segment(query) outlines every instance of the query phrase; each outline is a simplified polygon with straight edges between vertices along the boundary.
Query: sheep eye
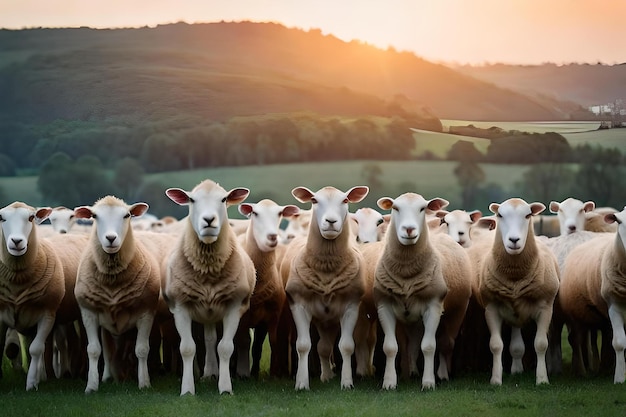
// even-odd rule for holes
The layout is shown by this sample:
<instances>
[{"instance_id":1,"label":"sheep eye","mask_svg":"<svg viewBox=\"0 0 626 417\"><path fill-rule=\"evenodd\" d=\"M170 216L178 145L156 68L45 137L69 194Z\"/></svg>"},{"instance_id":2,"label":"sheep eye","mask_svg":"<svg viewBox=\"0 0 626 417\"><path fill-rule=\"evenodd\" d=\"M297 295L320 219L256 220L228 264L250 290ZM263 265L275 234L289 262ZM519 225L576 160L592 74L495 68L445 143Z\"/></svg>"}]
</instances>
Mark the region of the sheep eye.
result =
<instances>
[{"instance_id":1,"label":"sheep eye","mask_svg":"<svg viewBox=\"0 0 626 417\"><path fill-rule=\"evenodd\" d=\"M97 217L98 216L94 213L92 213L91 217L93 218L91 219L96 219Z\"/></svg>"},{"instance_id":2,"label":"sheep eye","mask_svg":"<svg viewBox=\"0 0 626 417\"><path fill-rule=\"evenodd\" d=\"M30 215L29 218L29 220L27 221L31 222L33 221L35 216L34 215Z\"/></svg>"},{"instance_id":3,"label":"sheep eye","mask_svg":"<svg viewBox=\"0 0 626 417\"><path fill-rule=\"evenodd\" d=\"M440 225L442 225L447 224L447 223L444 218L441 218Z\"/></svg>"},{"instance_id":4,"label":"sheep eye","mask_svg":"<svg viewBox=\"0 0 626 417\"><path fill-rule=\"evenodd\" d=\"M4 222L5 221L3 217L1 215L0 217L0 222Z\"/></svg>"},{"instance_id":5,"label":"sheep eye","mask_svg":"<svg viewBox=\"0 0 626 417\"><path fill-rule=\"evenodd\" d=\"M425 211L425 207L421 207L423 208L420 208L420 212L421 212Z\"/></svg>"},{"instance_id":6,"label":"sheep eye","mask_svg":"<svg viewBox=\"0 0 626 417\"><path fill-rule=\"evenodd\" d=\"M347 198L343 200L343 204L348 204L349 202L349 201Z\"/></svg>"},{"instance_id":7,"label":"sheep eye","mask_svg":"<svg viewBox=\"0 0 626 417\"><path fill-rule=\"evenodd\" d=\"M71 220L76 216L72 215L68 218Z\"/></svg>"},{"instance_id":8,"label":"sheep eye","mask_svg":"<svg viewBox=\"0 0 626 417\"><path fill-rule=\"evenodd\" d=\"M256 211L252 211L252 213L254 216L258 216L258 213Z\"/></svg>"},{"instance_id":9,"label":"sheep eye","mask_svg":"<svg viewBox=\"0 0 626 417\"><path fill-rule=\"evenodd\" d=\"M502 215L499 213L497 213L496 216L498 218L502 218Z\"/></svg>"},{"instance_id":10,"label":"sheep eye","mask_svg":"<svg viewBox=\"0 0 626 417\"><path fill-rule=\"evenodd\" d=\"M223 203L225 203L227 200L227 196L225 197L220 201Z\"/></svg>"},{"instance_id":11,"label":"sheep eye","mask_svg":"<svg viewBox=\"0 0 626 417\"><path fill-rule=\"evenodd\" d=\"M316 204L318 203L316 199L315 198L311 198L311 200L310 200L312 204Z\"/></svg>"},{"instance_id":12,"label":"sheep eye","mask_svg":"<svg viewBox=\"0 0 626 417\"><path fill-rule=\"evenodd\" d=\"M529 214L524 217L527 219L529 219L532 215L533 214Z\"/></svg>"},{"instance_id":13,"label":"sheep eye","mask_svg":"<svg viewBox=\"0 0 626 417\"><path fill-rule=\"evenodd\" d=\"M392 205L392 210L397 211L398 213L399 209L398 207L394 205L393 207Z\"/></svg>"},{"instance_id":14,"label":"sheep eye","mask_svg":"<svg viewBox=\"0 0 626 417\"><path fill-rule=\"evenodd\" d=\"M192 198L190 197L188 198L189 202L189 203L193 203L196 201Z\"/></svg>"},{"instance_id":15,"label":"sheep eye","mask_svg":"<svg viewBox=\"0 0 626 417\"><path fill-rule=\"evenodd\" d=\"M122 218L126 219L130 217L132 216L130 215L132 214L128 213Z\"/></svg>"},{"instance_id":16,"label":"sheep eye","mask_svg":"<svg viewBox=\"0 0 626 417\"><path fill-rule=\"evenodd\" d=\"M377 226L382 224L384 221L383 219L379 219L377 222Z\"/></svg>"}]
</instances>

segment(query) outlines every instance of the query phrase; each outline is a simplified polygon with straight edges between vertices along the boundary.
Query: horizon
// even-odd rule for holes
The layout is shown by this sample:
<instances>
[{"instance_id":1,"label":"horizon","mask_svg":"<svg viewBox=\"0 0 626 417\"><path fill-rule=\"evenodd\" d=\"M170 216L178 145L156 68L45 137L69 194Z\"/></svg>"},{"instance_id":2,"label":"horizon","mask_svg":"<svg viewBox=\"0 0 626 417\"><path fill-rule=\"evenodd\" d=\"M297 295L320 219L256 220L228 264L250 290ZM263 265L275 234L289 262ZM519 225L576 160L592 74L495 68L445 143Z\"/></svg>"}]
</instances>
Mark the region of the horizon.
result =
<instances>
[{"instance_id":1,"label":"horizon","mask_svg":"<svg viewBox=\"0 0 626 417\"><path fill-rule=\"evenodd\" d=\"M626 38L626 26L621 19L626 13L626 2L619 0L551 0L547 2L540 0L440 0L436 2L405 0L372 1L362 5L358 0L349 0L336 4L331 0L321 0L315 4L295 4L287 0L234 0L226 4L196 0L180 0L176 2L139 0L129 3L123 0L98 0L77 3L71 0L49 0L42 4L36 0L24 0L11 4L0 4L0 28L14 30L45 28L79 28L107 29L153 27L183 22L187 24L229 22L277 23L292 29L317 30L346 42L355 40L383 49L392 48L399 52L410 52L428 61L450 65L474 65L509 64L516 65L619 64L626 62L626 54L620 47L620 40Z\"/></svg>"}]
</instances>

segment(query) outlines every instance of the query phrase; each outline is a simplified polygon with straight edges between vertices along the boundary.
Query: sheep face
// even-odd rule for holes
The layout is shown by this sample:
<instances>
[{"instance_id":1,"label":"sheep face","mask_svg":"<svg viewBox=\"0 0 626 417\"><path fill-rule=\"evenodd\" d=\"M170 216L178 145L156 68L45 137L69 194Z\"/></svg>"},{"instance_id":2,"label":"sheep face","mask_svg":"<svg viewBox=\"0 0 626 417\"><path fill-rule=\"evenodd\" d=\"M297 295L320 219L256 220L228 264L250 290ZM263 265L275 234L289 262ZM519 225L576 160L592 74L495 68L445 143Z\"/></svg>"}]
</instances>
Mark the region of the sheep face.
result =
<instances>
[{"instance_id":1,"label":"sheep face","mask_svg":"<svg viewBox=\"0 0 626 417\"><path fill-rule=\"evenodd\" d=\"M63 234L67 233L75 223L75 217L74 210L61 206L54 208L51 213L49 217L53 230L58 233Z\"/></svg>"},{"instance_id":2,"label":"sheep face","mask_svg":"<svg viewBox=\"0 0 626 417\"><path fill-rule=\"evenodd\" d=\"M549 209L551 213L557 214L559 222L561 235L566 235L577 231L584 230L586 218L585 213L593 211L595 208L595 203L591 201L583 202L577 199L571 198L567 198L561 203L554 201L550 202Z\"/></svg>"},{"instance_id":3,"label":"sheep face","mask_svg":"<svg viewBox=\"0 0 626 417\"><path fill-rule=\"evenodd\" d=\"M351 219L355 222L357 233L357 241L363 243L375 242L379 240L380 232L380 226L384 223L384 219L381 213L368 207L358 209L355 213L350 215Z\"/></svg>"},{"instance_id":4,"label":"sheep face","mask_svg":"<svg viewBox=\"0 0 626 417\"><path fill-rule=\"evenodd\" d=\"M75 208L75 214L77 218L93 219L97 238L103 251L109 254L115 254L120 250L131 227L131 218L140 216L147 211L149 206L145 203L137 203L129 206L121 200L114 197L108 196L98 201L93 207L83 206Z\"/></svg>"},{"instance_id":5,"label":"sheep face","mask_svg":"<svg viewBox=\"0 0 626 417\"><path fill-rule=\"evenodd\" d=\"M437 217L441 218L441 224L446 224L448 233L457 243L466 248L471 246L470 231L470 227L478 221L482 217L482 213L477 210L471 212L467 212L463 210L454 210L450 212L444 210L440 210L436 214Z\"/></svg>"},{"instance_id":6,"label":"sheep face","mask_svg":"<svg viewBox=\"0 0 626 417\"><path fill-rule=\"evenodd\" d=\"M429 200L424 199L421 195L413 193L405 193L394 199L387 197L380 198L377 203L380 208L387 210L391 210L391 221L390 226L394 230L399 242L403 245L415 245L419 239L421 234L427 229L426 220L426 210L437 211L445 207L449 204L447 200L440 198L436 198Z\"/></svg>"},{"instance_id":7,"label":"sheep face","mask_svg":"<svg viewBox=\"0 0 626 417\"><path fill-rule=\"evenodd\" d=\"M346 192L341 191L328 185L317 192L313 192L305 187L297 187L292 190L292 194L296 199L302 203L312 203L312 207L313 211L312 215L315 219L321 235L324 239L333 240L337 238L341 234L348 215L348 203L356 203L362 201L366 196L370 189L365 186L357 186L352 188Z\"/></svg>"},{"instance_id":8,"label":"sheep face","mask_svg":"<svg viewBox=\"0 0 626 417\"><path fill-rule=\"evenodd\" d=\"M536 215L545 210L545 206L541 203L536 202L530 204L519 198L511 198L500 204L492 203L488 209L496 215L497 221L497 228L500 232L501 239L506 252L511 255L517 255L523 252L531 226L532 216Z\"/></svg>"},{"instance_id":9,"label":"sheep face","mask_svg":"<svg viewBox=\"0 0 626 417\"><path fill-rule=\"evenodd\" d=\"M250 219L250 225L252 234L259 249L264 252L269 252L274 250L278 244L278 237L280 222L283 217L290 217L299 212L299 208L293 205L280 206L273 201L265 199L255 204L251 203L243 203L239 205L239 212Z\"/></svg>"},{"instance_id":10,"label":"sheep face","mask_svg":"<svg viewBox=\"0 0 626 417\"><path fill-rule=\"evenodd\" d=\"M189 206L189 220L200 241L206 244L214 243L218 239L224 223L228 221L227 207L234 204L238 204L244 201L249 194L249 190L244 188L236 188L228 192L218 184L206 179L189 192L176 188L171 188L166 190L166 194L171 200L180 205L185 205Z\"/></svg>"},{"instance_id":11,"label":"sheep face","mask_svg":"<svg viewBox=\"0 0 626 417\"><path fill-rule=\"evenodd\" d=\"M27 253L29 237L33 229L33 223L39 224L47 219L53 209L46 207L36 209L20 202L16 202L5 207L0 210L0 223L2 233L8 253L13 256L21 256Z\"/></svg>"}]
</instances>

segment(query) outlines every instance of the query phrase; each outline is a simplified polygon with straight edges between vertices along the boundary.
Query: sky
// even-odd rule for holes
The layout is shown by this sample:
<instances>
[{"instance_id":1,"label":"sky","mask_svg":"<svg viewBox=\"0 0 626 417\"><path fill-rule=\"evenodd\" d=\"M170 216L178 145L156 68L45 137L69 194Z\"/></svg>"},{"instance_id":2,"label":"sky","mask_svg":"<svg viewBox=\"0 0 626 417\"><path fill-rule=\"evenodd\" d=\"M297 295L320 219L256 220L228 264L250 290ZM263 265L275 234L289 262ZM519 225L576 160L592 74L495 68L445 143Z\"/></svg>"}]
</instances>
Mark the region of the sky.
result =
<instances>
[{"instance_id":1,"label":"sky","mask_svg":"<svg viewBox=\"0 0 626 417\"><path fill-rule=\"evenodd\" d=\"M410 51L425 59L436 62L477 65L490 63L537 64L597 63L614 64L626 62L626 0L314 0L56 0L1 0L0 5L0 28L15 29L38 27L74 27L83 26L102 28L153 26L183 21L188 23L230 21L269 21L304 30L318 29L345 41L358 40L384 49L392 47L399 51Z\"/></svg>"}]
</instances>

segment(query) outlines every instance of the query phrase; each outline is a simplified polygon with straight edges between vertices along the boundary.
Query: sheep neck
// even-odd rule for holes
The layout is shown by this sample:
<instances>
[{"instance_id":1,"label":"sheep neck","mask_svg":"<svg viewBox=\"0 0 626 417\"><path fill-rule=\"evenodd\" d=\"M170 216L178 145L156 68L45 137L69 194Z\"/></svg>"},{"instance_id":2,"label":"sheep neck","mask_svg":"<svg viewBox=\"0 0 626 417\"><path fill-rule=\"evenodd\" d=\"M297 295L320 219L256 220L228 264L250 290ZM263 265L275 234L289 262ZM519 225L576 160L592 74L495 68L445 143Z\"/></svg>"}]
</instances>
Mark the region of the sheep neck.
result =
<instances>
[{"instance_id":1,"label":"sheep neck","mask_svg":"<svg viewBox=\"0 0 626 417\"><path fill-rule=\"evenodd\" d=\"M98 271L103 277L108 277L108 280L115 280L116 276L127 269L137 253L135 240L130 225L121 247L119 251L113 254L109 254L103 251L100 243L97 238L95 227L94 229L92 239L94 258L95 264Z\"/></svg>"},{"instance_id":2,"label":"sheep neck","mask_svg":"<svg viewBox=\"0 0 626 417\"><path fill-rule=\"evenodd\" d=\"M190 222L188 222L182 249L184 257L191 266L193 270L202 274L207 274L215 277L219 276L226 264L233 254L236 244L236 239L227 220L222 225L220 232L216 241L212 243L204 243L197 238L197 235Z\"/></svg>"},{"instance_id":3,"label":"sheep neck","mask_svg":"<svg viewBox=\"0 0 626 417\"><path fill-rule=\"evenodd\" d=\"M383 251L380 264L376 274L376 284L395 294L405 297L423 291L431 285L437 266L437 256L430 242L428 231L425 226L416 243L412 245L405 245L401 244L395 232L389 232ZM388 230L394 230L391 224Z\"/></svg>"},{"instance_id":4,"label":"sheep neck","mask_svg":"<svg viewBox=\"0 0 626 417\"><path fill-rule=\"evenodd\" d=\"M256 282L251 303L258 304L266 300L271 298L277 289L277 283L283 284L278 278L278 269L276 265L276 252L273 250L266 252L260 250L257 244L252 231L252 227L248 227L244 248L246 252L250 257L255 267L256 273Z\"/></svg>"},{"instance_id":5,"label":"sheep neck","mask_svg":"<svg viewBox=\"0 0 626 417\"><path fill-rule=\"evenodd\" d=\"M341 233L334 239L326 239L322 236L314 214L313 213L306 244L304 250L304 257L305 261L311 269L324 273L338 272L345 262L346 248L350 247L350 240L351 234L346 220L344 219Z\"/></svg>"},{"instance_id":6,"label":"sheep neck","mask_svg":"<svg viewBox=\"0 0 626 417\"><path fill-rule=\"evenodd\" d=\"M524 295L528 291L533 290L533 283L535 280L538 267L540 261L538 252L538 248L532 228L529 228L526 243L523 251L517 255L511 255L506 252L503 244L500 230L496 228L496 236L491 251L491 260L485 264L489 278L485 283L488 288L493 292L508 296L514 299Z\"/></svg>"}]
</instances>

